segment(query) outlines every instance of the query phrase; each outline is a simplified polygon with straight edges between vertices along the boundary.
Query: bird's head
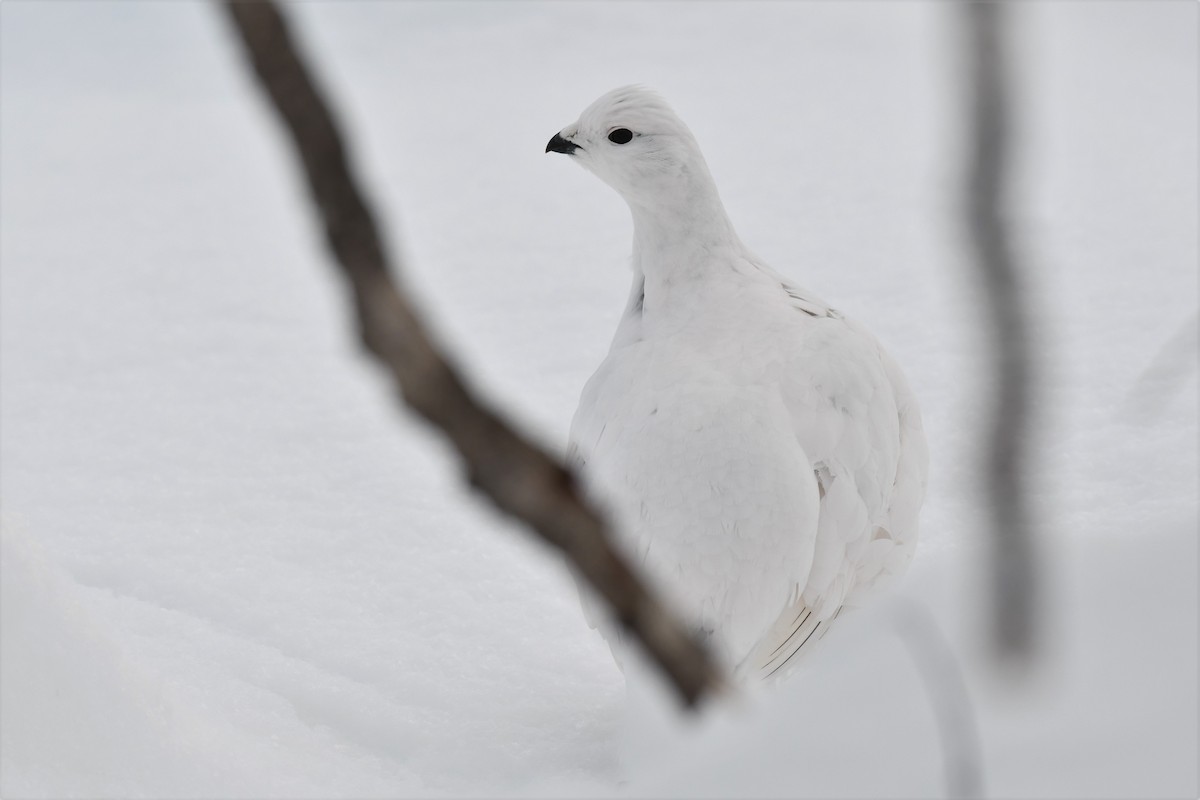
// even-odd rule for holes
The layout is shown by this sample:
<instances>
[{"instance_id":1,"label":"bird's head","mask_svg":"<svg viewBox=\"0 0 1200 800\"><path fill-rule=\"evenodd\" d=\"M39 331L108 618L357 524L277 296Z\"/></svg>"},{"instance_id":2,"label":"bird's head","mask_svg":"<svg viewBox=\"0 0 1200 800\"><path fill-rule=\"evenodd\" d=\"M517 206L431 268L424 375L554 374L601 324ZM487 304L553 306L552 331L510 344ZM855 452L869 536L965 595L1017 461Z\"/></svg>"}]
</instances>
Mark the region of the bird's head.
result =
<instances>
[{"instance_id":1,"label":"bird's head","mask_svg":"<svg viewBox=\"0 0 1200 800\"><path fill-rule=\"evenodd\" d=\"M613 90L592 103L575 122L554 135L547 145L546 151L567 154L616 190L632 205L656 204L664 197L684 193L711 182L707 167L691 131L658 94L640 86L628 86Z\"/></svg>"}]
</instances>

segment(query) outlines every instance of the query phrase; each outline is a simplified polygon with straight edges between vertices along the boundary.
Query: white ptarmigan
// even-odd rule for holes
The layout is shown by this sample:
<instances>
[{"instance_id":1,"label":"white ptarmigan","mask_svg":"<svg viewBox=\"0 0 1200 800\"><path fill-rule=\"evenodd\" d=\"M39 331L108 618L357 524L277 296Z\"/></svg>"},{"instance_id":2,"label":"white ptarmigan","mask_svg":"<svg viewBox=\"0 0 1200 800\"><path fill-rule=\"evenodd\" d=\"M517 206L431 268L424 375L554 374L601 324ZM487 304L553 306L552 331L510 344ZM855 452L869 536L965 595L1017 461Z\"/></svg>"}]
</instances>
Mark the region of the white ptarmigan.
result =
<instances>
[{"instance_id":1,"label":"white ptarmigan","mask_svg":"<svg viewBox=\"0 0 1200 800\"><path fill-rule=\"evenodd\" d=\"M660 96L641 87L623 87L604 95L549 141L546 151L567 154L619 192L633 212L633 287L608 355L588 382L572 424L569 459L579 468L587 490L610 511L622 548L636 560L723 663L742 679L782 677L843 607L854 607L883 578L904 571L913 554L927 471L927 451L918 407L899 369L871 334L815 296L784 279L748 250L734 231L700 149L690 131Z\"/></svg>"}]
</instances>

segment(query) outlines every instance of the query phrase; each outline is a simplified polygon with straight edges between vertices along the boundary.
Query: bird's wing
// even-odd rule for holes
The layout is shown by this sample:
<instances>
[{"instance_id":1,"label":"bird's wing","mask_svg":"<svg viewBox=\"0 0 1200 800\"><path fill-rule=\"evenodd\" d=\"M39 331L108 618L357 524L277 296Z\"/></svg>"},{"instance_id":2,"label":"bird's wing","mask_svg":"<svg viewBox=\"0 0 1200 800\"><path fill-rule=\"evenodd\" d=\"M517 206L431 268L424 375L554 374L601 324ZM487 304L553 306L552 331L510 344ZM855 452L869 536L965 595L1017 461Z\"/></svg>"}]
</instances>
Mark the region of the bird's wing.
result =
<instances>
[{"instance_id":1,"label":"bird's wing","mask_svg":"<svg viewBox=\"0 0 1200 800\"><path fill-rule=\"evenodd\" d=\"M756 646L735 669L735 675L742 680L777 680L786 678L801 661L801 657L811 654L828 631L830 625L841 613L843 608L839 607L828 619L819 619L801 597L788 606Z\"/></svg>"},{"instance_id":2,"label":"bird's wing","mask_svg":"<svg viewBox=\"0 0 1200 800\"><path fill-rule=\"evenodd\" d=\"M785 283L784 287L794 308L805 315L803 334L784 380L785 401L789 404L798 441L814 468L821 498L813 563L799 597L800 607L784 610L780 624L811 611L815 622L827 621L845 604L853 606L885 575L901 572L910 560L916 541L916 517L924 492L927 457L919 413L902 374L871 334L818 299Z\"/></svg>"},{"instance_id":3,"label":"bird's wing","mask_svg":"<svg viewBox=\"0 0 1200 800\"><path fill-rule=\"evenodd\" d=\"M766 680L784 677L814 651L836 617L857 604L881 576L902 571L915 547L917 513L923 497L927 456L919 414L902 374L870 333L809 293L780 280L791 308L803 315L792 361L784 371L782 390L792 416L796 438L812 464L821 500L812 565L792 599L753 649L736 667L738 676Z\"/></svg>"}]
</instances>

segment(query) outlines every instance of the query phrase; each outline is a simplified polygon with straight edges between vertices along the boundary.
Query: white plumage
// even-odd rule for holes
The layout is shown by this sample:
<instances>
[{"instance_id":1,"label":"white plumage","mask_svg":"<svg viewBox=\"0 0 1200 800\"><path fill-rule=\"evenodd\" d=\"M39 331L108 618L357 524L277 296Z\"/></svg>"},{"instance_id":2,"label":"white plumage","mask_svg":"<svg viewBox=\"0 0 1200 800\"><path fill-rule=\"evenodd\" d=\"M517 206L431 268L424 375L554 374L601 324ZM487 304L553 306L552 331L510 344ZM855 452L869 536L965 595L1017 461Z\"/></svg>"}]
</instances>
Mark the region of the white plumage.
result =
<instances>
[{"instance_id":1,"label":"white plumage","mask_svg":"<svg viewBox=\"0 0 1200 800\"><path fill-rule=\"evenodd\" d=\"M641 563L677 610L708 640L717 656L742 677L784 675L843 607L857 605L882 578L902 572L913 555L928 463L919 411L900 371L869 332L769 268L742 244L727 217L702 154L690 131L659 96L639 87L625 87L604 95L551 140L546 150L566 153L618 191L630 206L634 222L633 287L608 355L586 385L571 430L570 458L581 470L587 490L611 512L622 547Z\"/></svg>"}]
</instances>

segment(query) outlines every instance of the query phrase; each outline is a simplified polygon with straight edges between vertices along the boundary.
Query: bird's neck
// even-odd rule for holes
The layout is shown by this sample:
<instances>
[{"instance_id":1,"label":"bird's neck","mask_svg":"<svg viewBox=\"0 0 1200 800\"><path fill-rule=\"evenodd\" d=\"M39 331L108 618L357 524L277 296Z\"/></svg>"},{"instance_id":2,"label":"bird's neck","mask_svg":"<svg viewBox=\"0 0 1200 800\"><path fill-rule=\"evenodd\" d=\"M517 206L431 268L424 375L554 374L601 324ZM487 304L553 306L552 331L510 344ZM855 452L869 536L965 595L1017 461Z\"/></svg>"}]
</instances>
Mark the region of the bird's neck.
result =
<instances>
[{"instance_id":1,"label":"bird's neck","mask_svg":"<svg viewBox=\"0 0 1200 800\"><path fill-rule=\"evenodd\" d=\"M727 269L732 259L741 252L742 246L711 181L688 186L686 192L673 193L674 202L630 202L634 226L634 268L645 277L648 291L654 285L669 285L704 278L715 271Z\"/></svg>"}]
</instances>

